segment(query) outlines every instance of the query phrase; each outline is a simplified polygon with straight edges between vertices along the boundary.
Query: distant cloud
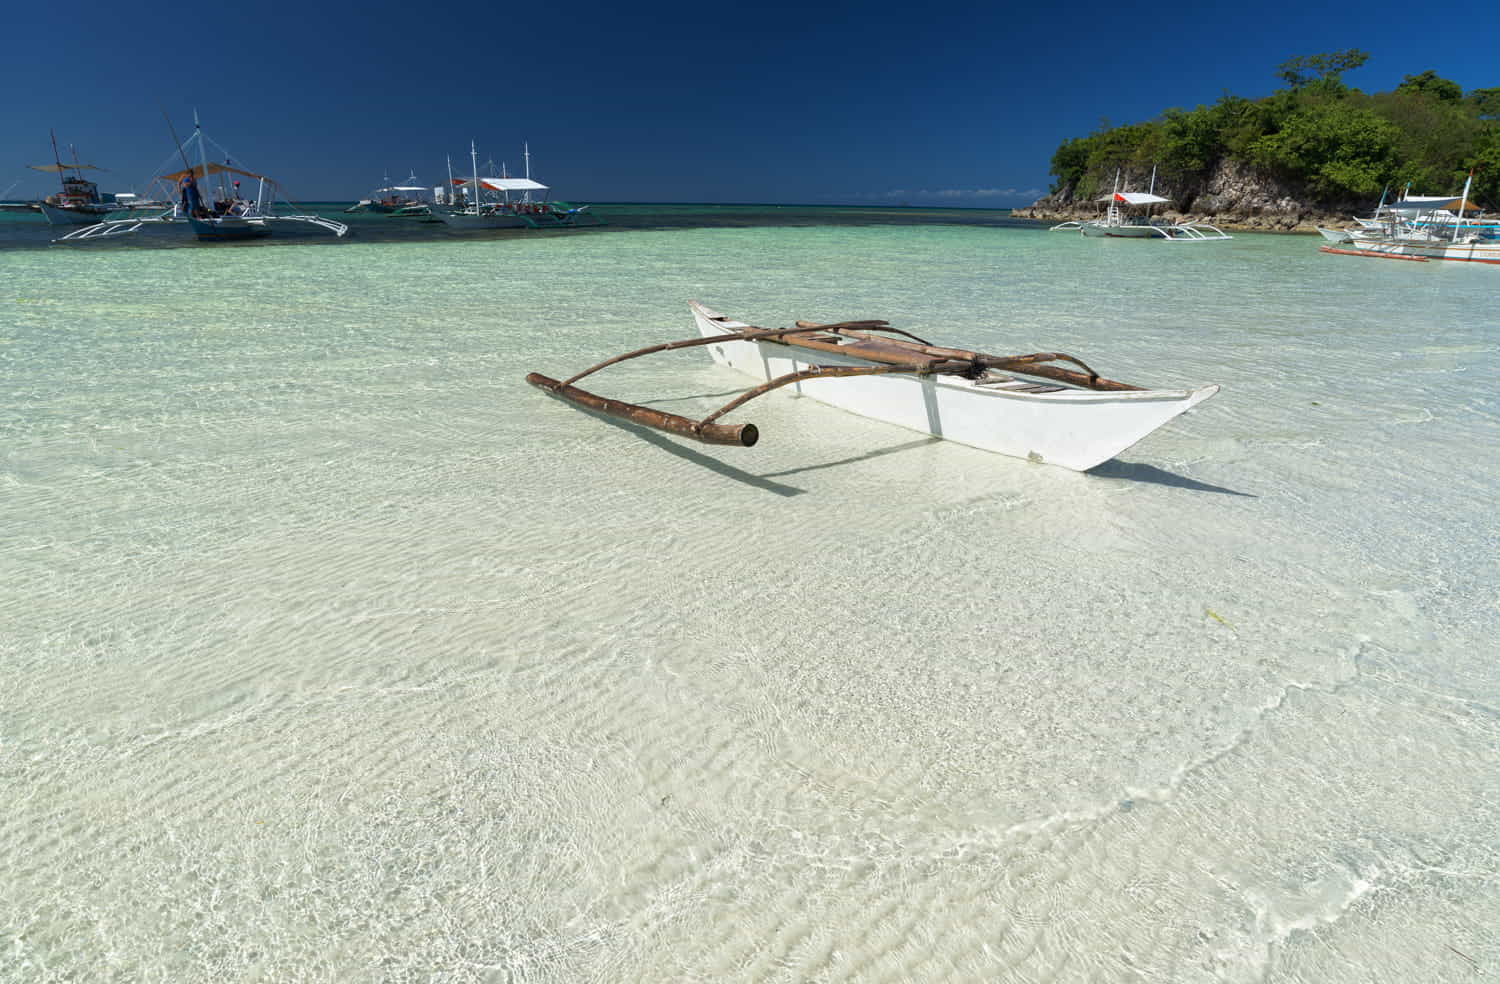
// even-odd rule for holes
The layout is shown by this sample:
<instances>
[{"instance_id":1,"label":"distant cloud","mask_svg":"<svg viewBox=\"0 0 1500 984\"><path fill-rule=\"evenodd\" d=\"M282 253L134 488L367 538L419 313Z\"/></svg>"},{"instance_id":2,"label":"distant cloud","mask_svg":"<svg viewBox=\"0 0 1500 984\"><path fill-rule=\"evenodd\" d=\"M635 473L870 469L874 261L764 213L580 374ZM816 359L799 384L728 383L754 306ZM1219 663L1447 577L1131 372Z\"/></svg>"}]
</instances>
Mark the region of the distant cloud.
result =
<instances>
[{"instance_id":1,"label":"distant cloud","mask_svg":"<svg viewBox=\"0 0 1500 984\"><path fill-rule=\"evenodd\" d=\"M895 189L883 192L868 192L855 194L857 198L892 200L935 200L1004 199L1023 200L1029 202L1041 197L1044 192L1039 188L1018 189L1014 188L979 188L975 189Z\"/></svg>"}]
</instances>

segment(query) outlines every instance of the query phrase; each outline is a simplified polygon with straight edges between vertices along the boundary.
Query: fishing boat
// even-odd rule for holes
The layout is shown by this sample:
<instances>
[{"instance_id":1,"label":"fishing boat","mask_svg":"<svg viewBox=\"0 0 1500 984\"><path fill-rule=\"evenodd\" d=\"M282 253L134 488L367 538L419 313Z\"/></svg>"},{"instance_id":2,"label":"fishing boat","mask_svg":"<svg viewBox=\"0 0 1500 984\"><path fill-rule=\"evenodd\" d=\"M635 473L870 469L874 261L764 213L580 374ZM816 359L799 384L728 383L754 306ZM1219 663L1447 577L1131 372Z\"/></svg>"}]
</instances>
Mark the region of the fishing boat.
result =
<instances>
[{"instance_id":1,"label":"fishing boat","mask_svg":"<svg viewBox=\"0 0 1500 984\"><path fill-rule=\"evenodd\" d=\"M34 205L52 225L87 225L95 223L111 214L127 210L128 206L108 199L100 193L97 184L84 176L84 171L104 169L91 164L84 164L79 161L76 149L72 148L73 164L64 164L60 160L54 131L51 136L55 163L48 165L28 165L31 169L59 175L62 190L46 197Z\"/></svg>"},{"instance_id":2,"label":"fishing boat","mask_svg":"<svg viewBox=\"0 0 1500 984\"><path fill-rule=\"evenodd\" d=\"M105 219L72 231L52 242L60 244L74 244L111 241L151 234L180 239L189 231L197 240L209 242L250 240L271 236L275 225L288 222L302 228L313 227L344 237L350 227L322 216L293 211L291 203L283 200L276 180L240 167L215 144L223 160L209 159L209 141L195 116L194 134L185 142L178 142L174 129L173 138L183 168L155 179L165 189L183 188L180 201L148 215L135 208L126 217ZM257 183L253 193L242 189L241 177ZM200 163L189 164L190 156L197 156Z\"/></svg>"},{"instance_id":3,"label":"fishing boat","mask_svg":"<svg viewBox=\"0 0 1500 984\"><path fill-rule=\"evenodd\" d=\"M1389 205L1381 204L1376 211L1377 221L1359 219L1357 227L1341 230L1317 228L1324 241L1319 251L1333 254L1417 261L1440 260L1500 265L1500 241L1491 236L1489 222L1462 217L1468 215L1468 198L1473 176L1471 172L1460 195L1405 197Z\"/></svg>"},{"instance_id":4,"label":"fishing boat","mask_svg":"<svg viewBox=\"0 0 1500 984\"><path fill-rule=\"evenodd\" d=\"M1173 222L1153 217L1151 212L1156 205L1169 203L1170 199L1154 194L1156 172L1153 167L1150 191L1144 193L1120 191L1120 173L1117 169L1114 191L1098 201L1107 206L1103 216L1090 220L1072 220L1054 225L1049 231L1079 231L1083 237L1141 239L1182 243L1231 240L1230 236L1216 226L1199 222Z\"/></svg>"},{"instance_id":5,"label":"fishing boat","mask_svg":"<svg viewBox=\"0 0 1500 984\"><path fill-rule=\"evenodd\" d=\"M560 228L603 225L603 221L585 205L577 206L548 200L549 187L532 179L529 144L523 145L525 172L524 177L510 177L502 166L501 175L482 177L478 174L477 146L471 141L472 177L467 179L450 177L451 184L463 195L464 203L461 207L435 212L442 220L455 229Z\"/></svg>"},{"instance_id":6,"label":"fishing boat","mask_svg":"<svg viewBox=\"0 0 1500 984\"><path fill-rule=\"evenodd\" d=\"M403 218L424 218L433 222L431 204L420 197L429 190L421 184L413 171L408 177L406 185L390 185L388 175L385 179L386 186L374 190L372 198L362 199L343 211L347 213L368 212Z\"/></svg>"},{"instance_id":7,"label":"fishing boat","mask_svg":"<svg viewBox=\"0 0 1500 984\"><path fill-rule=\"evenodd\" d=\"M1393 222L1418 231L1424 230L1451 236L1456 227L1464 235L1472 235L1482 239L1500 239L1500 218L1485 215L1480 207L1466 200L1466 196L1433 196L1411 195L1409 184L1398 200L1388 204L1385 199L1388 188L1384 191L1373 215L1368 218L1354 216L1355 228L1373 232L1382 232Z\"/></svg>"},{"instance_id":8,"label":"fishing boat","mask_svg":"<svg viewBox=\"0 0 1500 984\"><path fill-rule=\"evenodd\" d=\"M877 320L824 324L799 321L792 328L766 329L733 320L694 301L688 303L699 332L698 338L656 345L614 357L560 381L534 372L526 376L529 383L577 405L638 424L712 444L754 446L760 437L755 424L722 424L719 418L767 392L785 387L833 407L983 450L1083 471L1105 462L1219 391L1217 384L1178 390L1147 389L1103 378L1077 358L1057 351L1002 357L936 345ZM705 417L697 420L599 396L576 387L576 382L610 365L654 352L706 346L714 360L760 382Z\"/></svg>"}]
</instances>

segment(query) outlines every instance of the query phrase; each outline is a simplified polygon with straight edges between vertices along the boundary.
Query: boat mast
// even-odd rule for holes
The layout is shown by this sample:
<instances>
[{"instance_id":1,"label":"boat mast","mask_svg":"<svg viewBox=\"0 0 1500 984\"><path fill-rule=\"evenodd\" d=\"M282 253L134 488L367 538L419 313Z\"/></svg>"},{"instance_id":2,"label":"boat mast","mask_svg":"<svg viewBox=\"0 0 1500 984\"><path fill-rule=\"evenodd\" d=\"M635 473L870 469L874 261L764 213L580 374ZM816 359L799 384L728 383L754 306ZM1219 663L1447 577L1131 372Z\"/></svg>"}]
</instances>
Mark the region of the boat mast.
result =
<instances>
[{"instance_id":1,"label":"boat mast","mask_svg":"<svg viewBox=\"0 0 1500 984\"><path fill-rule=\"evenodd\" d=\"M203 172L203 178L206 183L208 175L206 153L206 146L201 134L201 125L198 112L195 106L194 111L194 134L190 141L197 140L200 154L200 161ZM221 193L219 197L222 198L222 176L221 179Z\"/></svg>"},{"instance_id":2,"label":"boat mast","mask_svg":"<svg viewBox=\"0 0 1500 984\"><path fill-rule=\"evenodd\" d=\"M166 112L162 106L162 112L183 162L186 171L191 172L192 168L188 161L183 145L176 135L175 128ZM184 207L184 218L190 218L190 213L185 207L186 202L179 202L173 204L173 216L176 217L178 207Z\"/></svg>"},{"instance_id":3,"label":"boat mast","mask_svg":"<svg viewBox=\"0 0 1500 984\"><path fill-rule=\"evenodd\" d=\"M530 167L529 142L523 142L523 148L525 164L525 175L526 179L531 180ZM531 200L531 192L528 187L523 199L528 202Z\"/></svg>"},{"instance_id":4,"label":"boat mast","mask_svg":"<svg viewBox=\"0 0 1500 984\"><path fill-rule=\"evenodd\" d=\"M55 130L49 129L49 133L54 151L54 160L62 191L66 193L66 184L63 175L63 165L61 165L60 158L55 137Z\"/></svg>"},{"instance_id":5,"label":"boat mast","mask_svg":"<svg viewBox=\"0 0 1500 984\"><path fill-rule=\"evenodd\" d=\"M477 148L473 139L471 137L471 161L473 176L473 206L474 214L478 217L480 200L479 193L479 181L477 169Z\"/></svg>"},{"instance_id":6,"label":"boat mast","mask_svg":"<svg viewBox=\"0 0 1500 984\"><path fill-rule=\"evenodd\" d=\"M1467 204L1467 197L1472 183L1473 171L1471 170L1467 177L1461 201L1459 212L1454 223L1454 230L1450 241L1456 242L1458 237L1459 230L1462 224Z\"/></svg>"}]
</instances>

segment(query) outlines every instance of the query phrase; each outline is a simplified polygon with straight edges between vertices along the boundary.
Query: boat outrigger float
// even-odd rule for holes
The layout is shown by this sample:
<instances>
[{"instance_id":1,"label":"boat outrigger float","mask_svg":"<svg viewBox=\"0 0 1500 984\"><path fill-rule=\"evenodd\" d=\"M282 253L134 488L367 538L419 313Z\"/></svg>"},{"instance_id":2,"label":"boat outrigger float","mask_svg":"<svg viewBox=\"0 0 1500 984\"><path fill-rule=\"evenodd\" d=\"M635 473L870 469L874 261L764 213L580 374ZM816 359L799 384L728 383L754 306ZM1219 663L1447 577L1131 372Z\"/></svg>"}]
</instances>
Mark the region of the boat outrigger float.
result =
<instances>
[{"instance_id":1,"label":"boat outrigger float","mask_svg":"<svg viewBox=\"0 0 1500 984\"><path fill-rule=\"evenodd\" d=\"M1216 384L1189 390L1150 390L1105 378L1075 356L1054 352L1001 356L935 345L877 319L824 324L799 321L792 328L766 329L731 320L695 302L689 302L702 337L654 345L608 359L561 381L532 372L526 382L583 407L637 424L711 444L754 446L760 437L755 424L722 424L720 418L767 392L787 386L818 401L865 416L982 449L1082 471L1104 462L1218 391ZM699 420L643 406L605 398L578 388L573 384L605 367L649 354L708 345L714 360L763 381Z\"/></svg>"}]
</instances>

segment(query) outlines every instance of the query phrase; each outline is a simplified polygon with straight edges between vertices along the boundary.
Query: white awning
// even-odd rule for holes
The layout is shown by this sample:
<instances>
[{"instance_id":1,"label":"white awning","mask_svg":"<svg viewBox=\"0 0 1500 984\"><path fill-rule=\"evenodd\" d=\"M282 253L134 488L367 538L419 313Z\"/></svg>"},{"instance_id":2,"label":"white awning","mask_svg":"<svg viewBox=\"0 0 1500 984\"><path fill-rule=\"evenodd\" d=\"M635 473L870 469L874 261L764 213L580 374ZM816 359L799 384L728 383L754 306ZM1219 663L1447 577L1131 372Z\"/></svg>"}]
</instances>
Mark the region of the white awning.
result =
<instances>
[{"instance_id":1,"label":"white awning","mask_svg":"<svg viewBox=\"0 0 1500 984\"><path fill-rule=\"evenodd\" d=\"M542 191L549 190L547 186L526 178L506 178L480 177L479 182L481 186L487 189L498 191ZM467 187L473 183L472 179L460 179L454 178L455 185Z\"/></svg>"},{"instance_id":2,"label":"white awning","mask_svg":"<svg viewBox=\"0 0 1500 984\"><path fill-rule=\"evenodd\" d=\"M1440 210L1457 209L1462 201L1462 196L1409 196L1393 204L1386 207L1390 210L1403 214L1410 214Z\"/></svg>"},{"instance_id":3,"label":"white awning","mask_svg":"<svg viewBox=\"0 0 1500 984\"><path fill-rule=\"evenodd\" d=\"M1125 192L1117 192L1098 200L1102 202L1108 202L1112 201L1132 205L1141 205L1163 203L1168 203L1169 199L1147 193Z\"/></svg>"}]
</instances>

